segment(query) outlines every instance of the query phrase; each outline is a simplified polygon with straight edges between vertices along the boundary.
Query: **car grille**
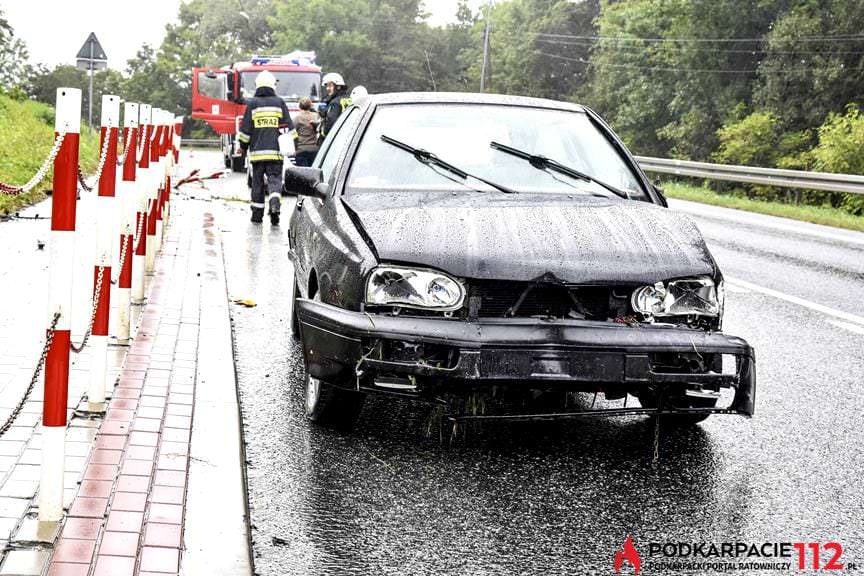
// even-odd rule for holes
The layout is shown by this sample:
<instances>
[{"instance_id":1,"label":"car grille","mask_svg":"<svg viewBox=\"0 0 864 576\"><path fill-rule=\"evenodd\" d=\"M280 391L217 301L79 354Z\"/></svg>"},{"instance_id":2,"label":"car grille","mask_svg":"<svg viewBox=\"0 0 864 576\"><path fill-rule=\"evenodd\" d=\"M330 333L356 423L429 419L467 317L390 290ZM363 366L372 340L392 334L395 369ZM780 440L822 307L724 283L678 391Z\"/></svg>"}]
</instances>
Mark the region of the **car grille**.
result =
<instances>
[{"instance_id":1,"label":"car grille","mask_svg":"<svg viewBox=\"0 0 864 576\"><path fill-rule=\"evenodd\" d=\"M616 291L612 287L596 286L570 286L558 284L478 280L469 282L468 291L468 314L478 317L530 317L537 316L559 318L583 318L591 320L606 320L627 314L629 289Z\"/></svg>"}]
</instances>

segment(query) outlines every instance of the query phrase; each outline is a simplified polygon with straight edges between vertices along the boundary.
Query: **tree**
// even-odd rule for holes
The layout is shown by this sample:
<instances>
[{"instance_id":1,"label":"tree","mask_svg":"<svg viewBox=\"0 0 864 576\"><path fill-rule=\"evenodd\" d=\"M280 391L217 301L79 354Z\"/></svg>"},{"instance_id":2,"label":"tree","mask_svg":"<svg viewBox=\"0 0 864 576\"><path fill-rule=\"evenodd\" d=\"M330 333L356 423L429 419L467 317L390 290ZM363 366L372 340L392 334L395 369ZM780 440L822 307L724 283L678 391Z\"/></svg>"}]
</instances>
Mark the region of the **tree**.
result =
<instances>
[{"instance_id":1,"label":"tree","mask_svg":"<svg viewBox=\"0 0 864 576\"><path fill-rule=\"evenodd\" d=\"M20 39L15 37L13 28L5 18L0 7L0 91L6 91L10 92L22 85L31 72L28 62L28 53L25 45Z\"/></svg>"},{"instance_id":2,"label":"tree","mask_svg":"<svg viewBox=\"0 0 864 576\"><path fill-rule=\"evenodd\" d=\"M784 127L792 131L817 127L831 113L842 113L846 105L864 100L864 38L860 35L864 24L864 4L858 0L801 0L779 17L767 37L767 54L760 66L759 83L755 90L755 99L758 105L769 110L783 121Z\"/></svg>"},{"instance_id":3,"label":"tree","mask_svg":"<svg viewBox=\"0 0 864 576\"><path fill-rule=\"evenodd\" d=\"M340 2L329 0L283 0L276 4L275 14L270 20L276 52L289 52L296 49L315 50L326 71L340 71L351 85L363 84L372 92L432 89L426 56L430 42L421 0L347 0Z\"/></svg>"},{"instance_id":4,"label":"tree","mask_svg":"<svg viewBox=\"0 0 864 576\"><path fill-rule=\"evenodd\" d=\"M87 111L89 104L89 77L87 72L70 65L58 65L53 70L40 65L33 71L28 83L28 92L33 99L53 106L56 101L56 93L58 88L63 87L79 88L82 92L82 111ZM124 95L124 78L120 73L114 70L107 69L94 72L93 92L94 96L93 111L93 121L95 126L99 126L101 119L101 95L106 94Z\"/></svg>"}]
</instances>

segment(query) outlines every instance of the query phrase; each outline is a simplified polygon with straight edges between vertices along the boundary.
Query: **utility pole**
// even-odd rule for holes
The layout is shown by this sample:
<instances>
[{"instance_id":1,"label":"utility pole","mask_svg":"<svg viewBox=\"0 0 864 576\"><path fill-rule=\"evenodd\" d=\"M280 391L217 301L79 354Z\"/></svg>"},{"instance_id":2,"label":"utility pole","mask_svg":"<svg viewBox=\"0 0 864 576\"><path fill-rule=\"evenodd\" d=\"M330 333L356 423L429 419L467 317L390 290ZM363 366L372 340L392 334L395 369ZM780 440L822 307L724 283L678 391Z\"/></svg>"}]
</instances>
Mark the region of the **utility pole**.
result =
<instances>
[{"instance_id":1,"label":"utility pole","mask_svg":"<svg viewBox=\"0 0 864 576\"><path fill-rule=\"evenodd\" d=\"M480 91L485 93L487 71L489 63L489 44L491 28L490 15L491 14L492 0L488 0L486 9L485 22L484 38L483 59L481 71L480 87Z\"/></svg>"}]
</instances>

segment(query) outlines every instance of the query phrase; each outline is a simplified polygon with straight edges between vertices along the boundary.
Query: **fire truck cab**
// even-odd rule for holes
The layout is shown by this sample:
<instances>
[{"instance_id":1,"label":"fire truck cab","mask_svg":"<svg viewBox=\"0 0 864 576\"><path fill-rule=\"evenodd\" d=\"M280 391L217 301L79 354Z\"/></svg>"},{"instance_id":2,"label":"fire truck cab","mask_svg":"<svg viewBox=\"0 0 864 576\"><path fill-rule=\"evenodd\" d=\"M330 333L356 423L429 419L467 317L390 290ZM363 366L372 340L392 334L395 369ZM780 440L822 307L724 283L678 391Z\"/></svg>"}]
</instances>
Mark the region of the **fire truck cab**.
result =
<instances>
[{"instance_id":1,"label":"fire truck cab","mask_svg":"<svg viewBox=\"0 0 864 576\"><path fill-rule=\"evenodd\" d=\"M238 62L229 67L217 68L193 68L192 85L192 117L206 121L220 137L221 147L226 167L238 172L245 171L245 158L235 137L246 108L244 101L255 94L255 78L262 70L268 70L277 78L276 93L283 98L292 115L299 111L299 99L309 97L315 104L321 100L321 68L315 64L315 53L298 51L282 56L254 56L249 62Z\"/></svg>"}]
</instances>

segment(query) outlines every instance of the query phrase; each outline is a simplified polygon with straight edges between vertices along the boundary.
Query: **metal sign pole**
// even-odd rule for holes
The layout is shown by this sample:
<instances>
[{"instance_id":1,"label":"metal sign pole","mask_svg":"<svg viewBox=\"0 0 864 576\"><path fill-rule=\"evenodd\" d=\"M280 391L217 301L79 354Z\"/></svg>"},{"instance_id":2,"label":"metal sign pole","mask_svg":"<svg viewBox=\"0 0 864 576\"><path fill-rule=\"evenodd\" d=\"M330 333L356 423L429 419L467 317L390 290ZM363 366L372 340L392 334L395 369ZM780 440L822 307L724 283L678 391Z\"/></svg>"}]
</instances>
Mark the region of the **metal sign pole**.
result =
<instances>
[{"instance_id":1,"label":"metal sign pole","mask_svg":"<svg viewBox=\"0 0 864 576\"><path fill-rule=\"evenodd\" d=\"M89 64L89 84L88 107L88 124L91 134L93 129L92 116L93 92L93 80L94 58L94 42L89 42L90 59Z\"/></svg>"},{"instance_id":2,"label":"metal sign pole","mask_svg":"<svg viewBox=\"0 0 864 576\"><path fill-rule=\"evenodd\" d=\"M84 70L88 71L89 77L88 108L88 124L91 131L93 130L93 84L95 71L107 68L107 55L95 35L92 31L76 56L78 69Z\"/></svg>"}]
</instances>

